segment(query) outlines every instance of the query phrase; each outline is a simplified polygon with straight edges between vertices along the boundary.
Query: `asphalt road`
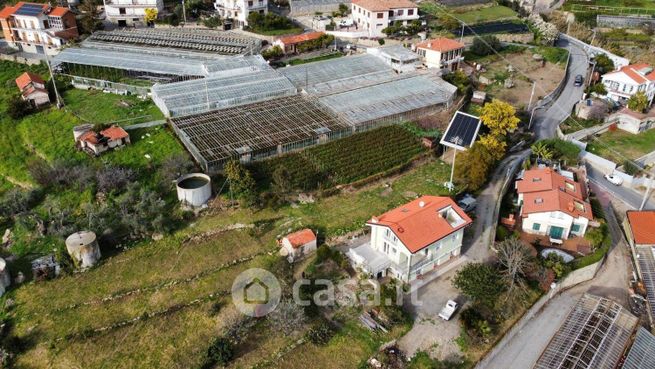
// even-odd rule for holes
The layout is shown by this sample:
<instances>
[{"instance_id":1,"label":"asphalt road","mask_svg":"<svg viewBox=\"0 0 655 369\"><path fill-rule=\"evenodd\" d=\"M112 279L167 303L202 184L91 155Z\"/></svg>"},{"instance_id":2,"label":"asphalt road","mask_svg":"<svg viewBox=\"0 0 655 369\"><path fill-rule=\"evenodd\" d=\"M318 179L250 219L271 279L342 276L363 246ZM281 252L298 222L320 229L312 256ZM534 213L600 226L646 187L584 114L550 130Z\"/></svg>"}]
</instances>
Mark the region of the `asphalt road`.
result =
<instances>
[{"instance_id":1,"label":"asphalt road","mask_svg":"<svg viewBox=\"0 0 655 369\"><path fill-rule=\"evenodd\" d=\"M624 186L616 186L608 182L604 177L604 173L590 165L587 165L587 173L589 180L603 190L613 195L614 199L618 199L624 203L632 209L639 209L640 206L643 199L644 194ZM651 195L644 207L644 209L655 209L655 203L651 192Z\"/></svg>"},{"instance_id":2,"label":"asphalt road","mask_svg":"<svg viewBox=\"0 0 655 369\"><path fill-rule=\"evenodd\" d=\"M582 97L584 90L583 86L578 87L574 86L573 81L576 75L581 75L586 76L589 63L586 53L578 44L570 42L565 38L560 38L557 44L557 46L567 49L571 55L570 62L564 89L559 97L550 106L545 109L539 109L535 110L533 122L533 129L538 139L543 139L556 137L556 130L558 125L571 113L574 106Z\"/></svg>"}]
</instances>

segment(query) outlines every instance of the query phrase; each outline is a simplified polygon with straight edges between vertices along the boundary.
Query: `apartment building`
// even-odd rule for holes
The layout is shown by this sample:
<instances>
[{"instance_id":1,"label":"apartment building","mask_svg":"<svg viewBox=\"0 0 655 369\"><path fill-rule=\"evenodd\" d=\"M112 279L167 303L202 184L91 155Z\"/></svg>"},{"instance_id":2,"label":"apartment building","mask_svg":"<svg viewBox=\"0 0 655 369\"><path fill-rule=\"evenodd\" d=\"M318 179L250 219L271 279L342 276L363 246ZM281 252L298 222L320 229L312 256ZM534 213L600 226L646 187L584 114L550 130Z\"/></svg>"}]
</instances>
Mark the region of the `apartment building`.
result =
<instances>
[{"instance_id":1,"label":"apartment building","mask_svg":"<svg viewBox=\"0 0 655 369\"><path fill-rule=\"evenodd\" d=\"M416 4L409 0L353 0L351 5L352 17L358 28L367 31L369 37L384 37L382 30L398 21L405 25L409 22L419 19L418 8Z\"/></svg>"},{"instance_id":2,"label":"apartment building","mask_svg":"<svg viewBox=\"0 0 655 369\"><path fill-rule=\"evenodd\" d=\"M163 0L104 0L105 11L108 20L116 24L120 27L133 26L141 26L145 25L144 17L146 9L156 9L160 15L164 8L164 4Z\"/></svg>"},{"instance_id":3,"label":"apartment building","mask_svg":"<svg viewBox=\"0 0 655 369\"><path fill-rule=\"evenodd\" d=\"M268 12L268 0L216 0L214 5L219 15L226 20L225 25L225 29L242 28L248 25L248 16L253 12L257 12L263 15Z\"/></svg>"},{"instance_id":4,"label":"apartment building","mask_svg":"<svg viewBox=\"0 0 655 369\"><path fill-rule=\"evenodd\" d=\"M52 7L48 4L41 4L20 2L13 6L6 6L0 12L0 24L5 39L9 46L28 53L54 55L58 53L59 49L70 40L75 39L79 36L75 16L67 7Z\"/></svg>"}]
</instances>

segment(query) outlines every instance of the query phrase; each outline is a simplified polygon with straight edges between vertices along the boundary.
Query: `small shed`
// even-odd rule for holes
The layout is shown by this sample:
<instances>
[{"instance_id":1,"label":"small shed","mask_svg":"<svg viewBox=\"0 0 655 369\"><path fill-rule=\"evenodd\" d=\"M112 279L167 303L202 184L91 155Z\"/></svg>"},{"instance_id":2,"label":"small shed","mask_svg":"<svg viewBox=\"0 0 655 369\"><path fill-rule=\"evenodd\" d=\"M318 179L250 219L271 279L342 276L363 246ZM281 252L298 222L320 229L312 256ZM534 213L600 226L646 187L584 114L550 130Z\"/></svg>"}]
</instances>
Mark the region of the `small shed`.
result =
<instances>
[{"instance_id":1,"label":"small shed","mask_svg":"<svg viewBox=\"0 0 655 369\"><path fill-rule=\"evenodd\" d=\"M99 132L93 131L92 127L82 125L74 127L74 136L76 141L76 145L82 150L87 152L92 155L97 156L105 152L106 151L124 146L130 143L130 136L124 129L118 126L114 125Z\"/></svg>"},{"instance_id":2,"label":"small shed","mask_svg":"<svg viewBox=\"0 0 655 369\"><path fill-rule=\"evenodd\" d=\"M315 251L317 247L317 238L313 231L309 229L302 229L302 230L289 234L281 240L281 248L280 253L282 256L286 256L289 262L293 262Z\"/></svg>"},{"instance_id":3,"label":"small shed","mask_svg":"<svg viewBox=\"0 0 655 369\"><path fill-rule=\"evenodd\" d=\"M597 98L591 98L587 99L584 99L575 104L575 113L578 118L587 120L592 119L600 120L605 118L609 110L607 102Z\"/></svg>"},{"instance_id":4,"label":"small shed","mask_svg":"<svg viewBox=\"0 0 655 369\"><path fill-rule=\"evenodd\" d=\"M317 40L326 34L322 32L309 32L303 34L279 37L278 39L273 42L273 46L279 46L283 50L285 54L298 52L298 46L305 43Z\"/></svg>"},{"instance_id":5,"label":"small shed","mask_svg":"<svg viewBox=\"0 0 655 369\"><path fill-rule=\"evenodd\" d=\"M486 92L477 90L478 91L474 91L471 100L471 102L479 105L485 104L484 103L486 99Z\"/></svg>"},{"instance_id":6,"label":"small shed","mask_svg":"<svg viewBox=\"0 0 655 369\"><path fill-rule=\"evenodd\" d=\"M25 72L14 81L21 93L23 100L28 101L34 107L39 107L50 103L49 95L45 85L45 81L39 76L30 72Z\"/></svg>"}]
</instances>

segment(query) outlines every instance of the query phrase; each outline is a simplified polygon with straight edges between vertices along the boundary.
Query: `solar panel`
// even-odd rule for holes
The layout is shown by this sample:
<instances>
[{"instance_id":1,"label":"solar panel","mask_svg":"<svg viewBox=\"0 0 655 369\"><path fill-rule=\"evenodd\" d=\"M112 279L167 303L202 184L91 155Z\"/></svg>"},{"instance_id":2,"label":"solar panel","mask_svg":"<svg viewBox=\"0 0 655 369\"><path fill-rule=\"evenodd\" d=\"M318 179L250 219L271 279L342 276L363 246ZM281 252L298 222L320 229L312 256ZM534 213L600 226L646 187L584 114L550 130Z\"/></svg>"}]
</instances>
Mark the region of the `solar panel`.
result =
<instances>
[{"instance_id":1,"label":"solar panel","mask_svg":"<svg viewBox=\"0 0 655 369\"><path fill-rule=\"evenodd\" d=\"M41 4L31 4L27 3L29 4L23 4L14 14L18 15L33 16L40 14L43 12L43 5Z\"/></svg>"},{"instance_id":2,"label":"solar panel","mask_svg":"<svg viewBox=\"0 0 655 369\"><path fill-rule=\"evenodd\" d=\"M475 141L480 125L480 118L458 111L457 111L453 117L441 141L441 143L447 146L453 147L459 150L466 150L466 148L471 146Z\"/></svg>"}]
</instances>

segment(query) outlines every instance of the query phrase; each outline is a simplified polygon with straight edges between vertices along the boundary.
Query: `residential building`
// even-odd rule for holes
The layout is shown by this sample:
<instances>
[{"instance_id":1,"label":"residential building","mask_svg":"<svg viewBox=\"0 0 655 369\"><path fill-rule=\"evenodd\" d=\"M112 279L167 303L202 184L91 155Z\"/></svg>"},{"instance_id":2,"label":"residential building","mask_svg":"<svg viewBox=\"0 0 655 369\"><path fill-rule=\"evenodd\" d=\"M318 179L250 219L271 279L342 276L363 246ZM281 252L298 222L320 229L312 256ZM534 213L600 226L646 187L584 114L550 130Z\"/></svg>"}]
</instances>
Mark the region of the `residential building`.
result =
<instances>
[{"instance_id":1,"label":"residential building","mask_svg":"<svg viewBox=\"0 0 655 369\"><path fill-rule=\"evenodd\" d=\"M623 67L613 72L607 73L602 76L602 81L607 91L607 96L611 99L618 102L626 102L630 97L638 92L643 92L647 97L650 105L655 95L655 72L652 66L645 64L632 64Z\"/></svg>"},{"instance_id":2,"label":"residential building","mask_svg":"<svg viewBox=\"0 0 655 369\"><path fill-rule=\"evenodd\" d=\"M367 53L374 55L381 59L395 71L398 73L409 72L415 71L420 65L419 55L400 45L391 45L389 46L384 46L377 48L367 48Z\"/></svg>"},{"instance_id":3,"label":"residential building","mask_svg":"<svg viewBox=\"0 0 655 369\"><path fill-rule=\"evenodd\" d=\"M472 221L456 203L450 197L423 196L366 222L371 229L371 242L349 250L348 255L354 266L376 278L389 276L404 282L411 282L424 278L426 274L460 255L464 230Z\"/></svg>"},{"instance_id":4,"label":"residential building","mask_svg":"<svg viewBox=\"0 0 655 369\"><path fill-rule=\"evenodd\" d=\"M322 32L309 32L304 34L296 35L284 36L280 37L273 42L273 46L279 46L283 50L285 54L294 53L299 53L298 47L306 43L318 40L325 34Z\"/></svg>"},{"instance_id":5,"label":"residential building","mask_svg":"<svg viewBox=\"0 0 655 369\"><path fill-rule=\"evenodd\" d=\"M34 107L39 107L50 103L49 95L44 80L39 76L30 72L25 72L14 81L21 92L22 99L29 102Z\"/></svg>"},{"instance_id":6,"label":"residential building","mask_svg":"<svg viewBox=\"0 0 655 369\"><path fill-rule=\"evenodd\" d=\"M83 125L74 128L74 133L76 144L80 149L92 155L97 156L109 150L121 147L130 143L130 138L128 133L122 128L115 125L103 130L98 133L94 131L90 125Z\"/></svg>"},{"instance_id":7,"label":"residential building","mask_svg":"<svg viewBox=\"0 0 655 369\"><path fill-rule=\"evenodd\" d=\"M116 23L119 27L134 26L143 26L147 24L144 19L146 9L156 9L160 15L164 9L164 0L103 0L106 16L109 21Z\"/></svg>"},{"instance_id":8,"label":"residential building","mask_svg":"<svg viewBox=\"0 0 655 369\"><path fill-rule=\"evenodd\" d=\"M642 113L633 111L626 107L625 107L609 116L607 121L616 123L618 128L634 134L638 134L655 127L655 108L651 108L648 112Z\"/></svg>"},{"instance_id":9,"label":"residential building","mask_svg":"<svg viewBox=\"0 0 655 369\"><path fill-rule=\"evenodd\" d=\"M242 28L248 25L248 16L253 12L257 12L264 15L268 12L268 0L215 0L214 5L218 13L225 21L224 27L225 29Z\"/></svg>"},{"instance_id":10,"label":"residential building","mask_svg":"<svg viewBox=\"0 0 655 369\"><path fill-rule=\"evenodd\" d=\"M655 247L655 231L653 230L655 225L655 210L647 210L645 211L628 211L627 214L626 222L628 226L624 227L628 240L633 247Z\"/></svg>"},{"instance_id":11,"label":"residential building","mask_svg":"<svg viewBox=\"0 0 655 369\"><path fill-rule=\"evenodd\" d=\"M418 8L416 4L409 0L353 0L351 6L352 17L358 28L367 31L369 37L384 37L385 35L382 30L398 22L405 25L414 20L419 20Z\"/></svg>"},{"instance_id":12,"label":"residential building","mask_svg":"<svg viewBox=\"0 0 655 369\"><path fill-rule=\"evenodd\" d=\"M455 40L443 37L434 39L426 40L417 44L416 49L417 53L423 58L423 63L429 68L447 69L453 71L458 69L459 65L464 59L463 54L465 45Z\"/></svg>"},{"instance_id":13,"label":"residential building","mask_svg":"<svg viewBox=\"0 0 655 369\"><path fill-rule=\"evenodd\" d=\"M518 194L518 202L521 207L520 213L522 222L522 230L527 233L548 236L553 243L560 243L565 239L576 236L584 236L589 224L594 219L590 203L586 200L587 196L586 188L576 181L561 174L550 168L540 168L525 171L522 178L515 183Z\"/></svg>"},{"instance_id":14,"label":"residential building","mask_svg":"<svg viewBox=\"0 0 655 369\"><path fill-rule=\"evenodd\" d=\"M4 38L8 45L23 52L53 55L58 53L59 49L70 40L75 39L79 36L75 16L67 7L52 7L48 4L42 4L19 2L13 6L5 6L0 12L0 27L3 31Z\"/></svg>"},{"instance_id":15,"label":"residential building","mask_svg":"<svg viewBox=\"0 0 655 369\"><path fill-rule=\"evenodd\" d=\"M280 254L287 257L290 263L291 262L295 261L315 251L317 247L317 237L311 229L302 229L302 230L292 233L284 237L281 241L281 247Z\"/></svg>"}]
</instances>

